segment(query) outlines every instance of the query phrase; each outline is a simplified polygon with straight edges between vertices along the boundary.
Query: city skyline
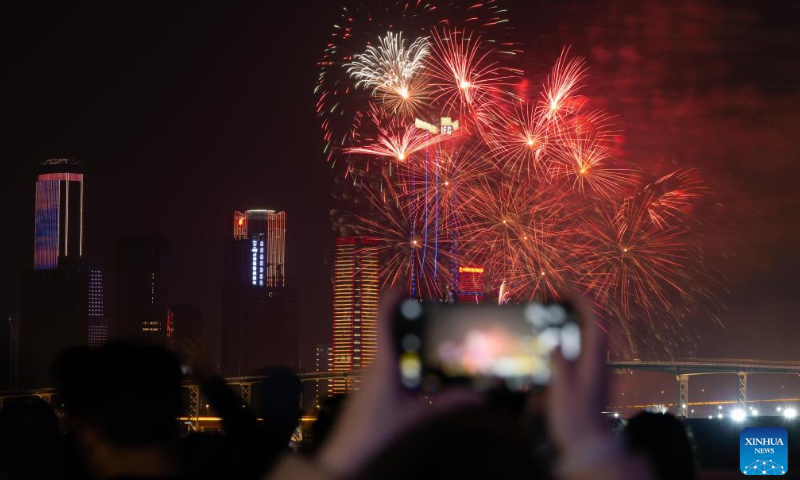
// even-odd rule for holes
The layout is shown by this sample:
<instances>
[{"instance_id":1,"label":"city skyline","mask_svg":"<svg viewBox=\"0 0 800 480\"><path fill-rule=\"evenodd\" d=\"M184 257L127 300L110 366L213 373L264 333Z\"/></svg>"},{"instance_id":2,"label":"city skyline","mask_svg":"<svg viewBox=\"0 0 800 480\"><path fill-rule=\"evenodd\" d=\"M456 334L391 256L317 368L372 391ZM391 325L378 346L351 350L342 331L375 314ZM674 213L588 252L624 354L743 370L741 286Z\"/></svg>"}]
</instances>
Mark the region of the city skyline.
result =
<instances>
[{"instance_id":1,"label":"city skyline","mask_svg":"<svg viewBox=\"0 0 800 480\"><path fill-rule=\"evenodd\" d=\"M80 15L57 9L43 14L28 7L13 7L4 18L14 20L3 33L7 45L26 45L17 53L9 52L13 73L2 80L8 100L8 142L0 148L11 167L3 193L3 224L16 232L3 254L2 312L19 312L18 273L33 257L35 174L43 158L82 158L88 174L85 195L97 200L86 207L85 248L96 254L110 271L114 240L125 234L164 233L176 246L173 300L198 307L208 320L206 333L219 331L222 238L215 233L228 228L230 212L243 205L259 205L286 210L299 246L287 251L287 264L321 300L302 305L302 323L313 344L326 342L332 316L332 253L335 234L330 230L329 210L343 208L329 194L352 179L336 177L324 161L312 89L318 73L316 64L340 5L323 5L312 19L292 5L249 7L201 8L188 14L175 7L151 6L126 15L107 7ZM691 320L698 349L687 346L679 355L779 358L796 347L798 332L794 314L800 307L795 296L797 201L792 179L796 177L796 144L789 134L797 124L798 71L791 59L798 42L790 24L796 13L736 3L732 17L716 2L658 7L626 6L653 23L623 23L618 2L586 10L573 3L533 5L508 1L512 17L533 19L524 55L527 70L543 73L566 44L592 64L590 88L602 106L614 111L625 134L624 155L670 164L673 158L701 167L717 189L717 209L712 214L727 228L710 253L721 283L716 296L723 305L720 328L700 316ZM300 36L286 27L265 27L266 19L283 17L291 22L310 22L302 42L290 52L277 46ZM760 32L782 32L789 48L777 50ZM776 346L746 341L763 334L764 327L776 335ZM719 33L728 25L745 36L729 38ZM107 285L116 284L115 273L108 271ZM645 27L663 24L666 32ZM560 27L545 19L561 18Z\"/></svg>"}]
</instances>

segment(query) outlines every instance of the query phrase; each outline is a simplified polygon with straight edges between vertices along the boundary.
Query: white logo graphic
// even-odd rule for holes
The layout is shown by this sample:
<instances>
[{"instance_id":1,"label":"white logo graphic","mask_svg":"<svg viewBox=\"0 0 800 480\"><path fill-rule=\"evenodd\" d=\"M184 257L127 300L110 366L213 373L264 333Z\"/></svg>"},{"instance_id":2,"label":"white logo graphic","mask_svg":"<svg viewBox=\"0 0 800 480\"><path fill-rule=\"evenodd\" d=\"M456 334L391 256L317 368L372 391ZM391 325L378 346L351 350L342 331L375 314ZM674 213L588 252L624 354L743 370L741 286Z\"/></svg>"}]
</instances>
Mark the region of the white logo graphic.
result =
<instances>
[{"instance_id":1,"label":"white logo graphic","mask_svg":"<svg viewBox=\"0 0 800 480\"><path fill-rule=\"evenodd\" d=\"M756 461L746 466L743 472L746 475L783 475L785 471L784 467L771 460L756 460Z\"/></svg>"}]
</instances>

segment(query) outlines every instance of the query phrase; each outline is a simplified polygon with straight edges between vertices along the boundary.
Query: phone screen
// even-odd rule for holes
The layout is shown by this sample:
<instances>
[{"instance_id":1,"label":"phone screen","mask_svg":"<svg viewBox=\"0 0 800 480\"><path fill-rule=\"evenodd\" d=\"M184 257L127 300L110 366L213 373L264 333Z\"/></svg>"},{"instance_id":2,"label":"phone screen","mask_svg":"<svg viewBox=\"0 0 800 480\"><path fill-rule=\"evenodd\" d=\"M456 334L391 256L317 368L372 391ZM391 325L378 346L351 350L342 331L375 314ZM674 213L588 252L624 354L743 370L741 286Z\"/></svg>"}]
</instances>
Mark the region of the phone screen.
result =
<instances>
[{"instance_id":1,"label":"phone screen","mask_svg":"<svg viewBox=\"0 0 800 480\"><path fill-rule=\"evenodd\" d=\"M430 304L425 306L424 320L421 326L422 340L419 351L425 371L446 378L469 378L476 384L501 379L512 389L519 389L529 385L544 385L549 381L551 373L550 356L557 347L567 359L576 359L580 352L580 329L576 318L565 305L532 303L523 305Z\"/></svg>"}]
</instances>

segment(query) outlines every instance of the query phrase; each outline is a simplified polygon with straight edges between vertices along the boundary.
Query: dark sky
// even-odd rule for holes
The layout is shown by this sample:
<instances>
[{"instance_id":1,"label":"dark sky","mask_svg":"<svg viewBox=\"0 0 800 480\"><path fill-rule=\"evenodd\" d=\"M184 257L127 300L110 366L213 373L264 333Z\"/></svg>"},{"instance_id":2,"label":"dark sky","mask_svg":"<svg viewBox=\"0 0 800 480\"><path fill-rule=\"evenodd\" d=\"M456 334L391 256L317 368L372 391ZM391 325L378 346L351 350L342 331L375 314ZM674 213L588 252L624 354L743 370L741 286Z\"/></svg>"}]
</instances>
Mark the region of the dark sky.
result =
<instances>
[{"instance_id":1,"label":"dark sky","mask_svg":"<svg viewBox=\"0 0 800 480\"><path fill-rule=\"evenodd\" d=\"M302 281L302 326L309 347L328 338L332 313L329 266L324 262L333 236L328 218L333 173L324 160L313 92L318 60L341 5L335 1L314 2L194 2L109 2L86 7L4 2L0 12L0 160L2 164L2 249L0 253L0 311L17 312L18 271L32 266L34 181L37 164L47 157L75 157L87 163L85 252L99 256L109 271L108 296L113 299L113 245L116 238L127 233L163 232L173 243L174 258L171 302L197 305L208 320L207 335L218 338L223 236L227 234L231 209L272 208L288 212L288 272ZM697 213L708 226L708 258L717 273L716 298L725 306L720 315L724 328L697 317L697 355L796 360L800 339L800 248L800 192L796 185L800 160L800 2L691 1L684 2L554 1L509 3L510 16L526 47L522 61L532 85L538 85L564 45L586 58L591 68L585 93L599 106L612 111L626 138L620 153L638 164L697 166L710 185L710 204Z\"/></svg>"}]
</instances>

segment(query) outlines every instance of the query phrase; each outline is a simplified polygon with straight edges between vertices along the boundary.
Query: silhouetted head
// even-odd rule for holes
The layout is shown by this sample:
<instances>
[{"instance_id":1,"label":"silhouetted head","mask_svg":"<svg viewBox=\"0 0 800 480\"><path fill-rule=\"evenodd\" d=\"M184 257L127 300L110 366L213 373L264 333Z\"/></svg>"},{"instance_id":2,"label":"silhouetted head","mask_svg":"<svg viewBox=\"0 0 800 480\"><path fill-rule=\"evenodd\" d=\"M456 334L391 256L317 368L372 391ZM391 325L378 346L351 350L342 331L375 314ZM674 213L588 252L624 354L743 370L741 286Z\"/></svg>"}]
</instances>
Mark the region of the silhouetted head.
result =
<instances>
[{"instance_id":1,"label":"silhouetted head","mask_svg":"<svg viewBox=\"0 0 800 480\"><path fill-rule=\"evenodd\" d=\"M58 420L50 405L38 397L25 397L6 400L0 413L0 478L19 479L47 478L58 467L60 442ZM41 459L48 459L44 463Z\"/></svg>"},{"instance_id":2,"label":"silhouetted head","mask_svg":"<svg viewBox=\"0 0 800 480\"><path fill-rule=\"evenodd\" d=\"M268 367L257 371L256 375L265 377L263 382L253 385L253 391L254 407L258 414L267 422L280 431L280 436L285 438L287 445L300 420L301 410L299 405L301 393L301 383L297 376L288 368L278 367Z\"/></svg>"},{"instance_id":3,"label":"silhouetted head","mask_svg":"<svg viewBox=\"0 0 800 480\"><path fill-rule=\"evenodd\" d=\"M475 409L455 411L448 415L433 418L408 432L389 445L368 464L356 477L366 479L414 478L419 480L448 478L469 479L533 477L539 479L550 478L548 467L537 460L523 435L518 416L508 414L488 406Z\"/></svg>"},{"instance_id":4,"label":"silhouetted head","mask_svg":"<svg viewBox=\"0 0 800 480\"><path fill-rule=\"evenodd\" d=\"M624 436L629 449L633 452L643 456L649 460L653 471L658 479L682 479L691 480L696 478L693 446L686 427L683 422L672 415L646 412L641 412L629 420L624 430Z\"/></svg>"},{"instance_id":5,"label":"silhouetted head","mask_svg":"<svg viewBox=\"0 0 800 480\"><path fill-rule=\"evenodd\" d=\"M178 434L177 418L180 412L181 400L181 375L179 363L175 357L160 346L134 342L115 342L101 349L78 347L65 350L57 358L54 373L62 395L66 414L71 421L90 427L100 433L105 440L120 446L141 446L172 439Z\"/></svg>"}]
</instances>

